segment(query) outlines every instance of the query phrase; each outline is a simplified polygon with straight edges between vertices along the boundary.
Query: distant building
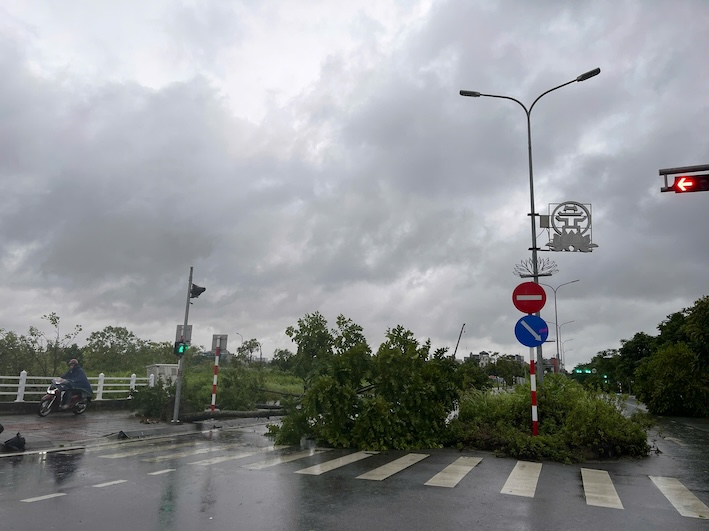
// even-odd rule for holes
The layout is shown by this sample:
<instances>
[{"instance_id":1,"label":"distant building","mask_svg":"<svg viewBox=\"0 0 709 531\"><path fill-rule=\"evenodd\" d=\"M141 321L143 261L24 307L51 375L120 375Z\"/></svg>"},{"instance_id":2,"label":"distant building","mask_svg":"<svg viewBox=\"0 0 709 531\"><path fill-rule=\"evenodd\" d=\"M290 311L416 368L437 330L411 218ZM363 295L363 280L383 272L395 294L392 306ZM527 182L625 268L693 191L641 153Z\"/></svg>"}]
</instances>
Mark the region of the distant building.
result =
<instances>
[{"instance_id":1,"label":"distant building","mask_svg":"<svg viewBox=\"0 0 709 531\"><path fill-rule=\"evenodd\" d=\"M235 356L236 355L232 353L227 350L220 350L220 358L225 359ZM201 352L200 355L207 358L215 358L215 352L213 351L204 351L206 352Z\"/></svg>"},{"instance_id":2,"label":"distant building","mask_svg":"<svg viewBox=\"0 0 709 531\"><path fill-rule=\"evenodd\" d=\"M477 363L480 367L484 367L490 363L490 355L487 351L482 351L478 354L470 353L468 356L464 357L464 361L472 361Z\"/></svg>"},{"instance_id":3,"label":"distant building","mask_svg":"<svg viewBox=\"0 0 709 531\"><path fill-rule=\"evenodd\" d=\"M157 380L164 380L162 382L175 381L177 377L179 364L154 364L146 367L148 379L151 375Z\"/></svg>"}]
</instances>

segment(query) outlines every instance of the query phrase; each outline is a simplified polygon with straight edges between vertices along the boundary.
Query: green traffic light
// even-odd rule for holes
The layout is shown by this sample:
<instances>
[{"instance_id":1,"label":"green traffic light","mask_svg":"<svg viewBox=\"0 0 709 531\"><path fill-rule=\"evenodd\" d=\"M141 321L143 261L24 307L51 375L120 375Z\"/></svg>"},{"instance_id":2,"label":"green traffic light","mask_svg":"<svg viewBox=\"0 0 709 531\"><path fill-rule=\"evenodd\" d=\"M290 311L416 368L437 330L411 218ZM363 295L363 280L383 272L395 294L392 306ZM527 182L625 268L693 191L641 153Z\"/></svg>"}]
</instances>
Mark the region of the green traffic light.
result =
<instances>
[{"instance_id":1,"label":"green traffic light","mask_svg":"<svg viewBox=\"0 0 709 531\"><path fill-rule=\"evenodd\" d=\"M178 341L176 341L174 347L174 353L176 356L180 356L184 355L187 351L189 347L189 344L184 342Z\"/></svg>"}]
</instances>

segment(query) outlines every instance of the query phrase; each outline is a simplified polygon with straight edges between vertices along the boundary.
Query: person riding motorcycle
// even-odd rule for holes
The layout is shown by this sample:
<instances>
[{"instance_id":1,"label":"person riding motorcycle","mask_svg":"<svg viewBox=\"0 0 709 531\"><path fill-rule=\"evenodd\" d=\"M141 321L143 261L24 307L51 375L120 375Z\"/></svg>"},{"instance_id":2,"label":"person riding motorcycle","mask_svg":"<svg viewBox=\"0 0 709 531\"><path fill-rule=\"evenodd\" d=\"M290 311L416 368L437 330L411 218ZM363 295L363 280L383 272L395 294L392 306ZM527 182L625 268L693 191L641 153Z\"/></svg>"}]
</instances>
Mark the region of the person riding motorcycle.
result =
<instances>
[{"instance_id":1,"label":"person riding motorcycle","mask_svg":"<svg viewBox=\"0 0 709 531\"><path fill-rule=\"evenodd\" d=\"M91 385L83 369L80 367L77 359L72 359L68 361L69 370L61 377L64 379L69 381L71 388L65 391L61 407L61 409L68 409L72 395L87 393L90 397L93 393Z\"/></svg>"}]
</instances>

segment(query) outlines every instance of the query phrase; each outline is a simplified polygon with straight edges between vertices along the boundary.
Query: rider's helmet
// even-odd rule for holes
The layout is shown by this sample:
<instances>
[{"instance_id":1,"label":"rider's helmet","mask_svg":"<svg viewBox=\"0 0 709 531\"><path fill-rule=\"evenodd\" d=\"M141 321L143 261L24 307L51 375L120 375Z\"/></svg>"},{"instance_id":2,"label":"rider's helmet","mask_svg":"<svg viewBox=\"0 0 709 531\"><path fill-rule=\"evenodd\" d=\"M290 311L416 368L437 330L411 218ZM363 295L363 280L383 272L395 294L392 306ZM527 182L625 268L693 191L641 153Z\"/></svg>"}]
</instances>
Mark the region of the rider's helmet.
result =
<instances>
[{"instance_id":1,"label":"rider's helmet","mask_svg":"<svg viewBox=\"0 0 709 531\"><path fill-rule=\"evenodd\" d=\"M69 366L73 365L77 365L79 364L77 359L70 359L68 363Z\"/></svg>"}]
</instances>

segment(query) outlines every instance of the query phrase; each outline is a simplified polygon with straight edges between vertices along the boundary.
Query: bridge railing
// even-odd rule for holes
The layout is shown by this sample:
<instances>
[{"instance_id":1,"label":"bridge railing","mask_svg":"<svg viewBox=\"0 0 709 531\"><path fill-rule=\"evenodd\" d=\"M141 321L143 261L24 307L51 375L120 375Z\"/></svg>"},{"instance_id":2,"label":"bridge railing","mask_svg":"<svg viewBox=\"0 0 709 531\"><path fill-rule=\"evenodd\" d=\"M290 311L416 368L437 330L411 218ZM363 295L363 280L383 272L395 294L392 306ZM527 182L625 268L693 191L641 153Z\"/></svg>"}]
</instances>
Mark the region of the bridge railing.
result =
<instances>
[{"instance_id":1,"label":"bridge railing","mask_svg":"<svg viewBox=\"0 0 709 531\"><path fill-rule=\"evenodd\" d=\"M40 376L30 376L24 370L17 376L0 376L0 401L10 401L4 397L15 397L14 402L21 402L32 401L38 401L46 393L46 389L54 377ZM134 373L129 377L108 377L101 373L96 377L88 377L94 391L94 400L104 400L126 398L135 390L141 387L153 387L155 383L155 375L139 379Z\"/></svg>"}]
</instances>

